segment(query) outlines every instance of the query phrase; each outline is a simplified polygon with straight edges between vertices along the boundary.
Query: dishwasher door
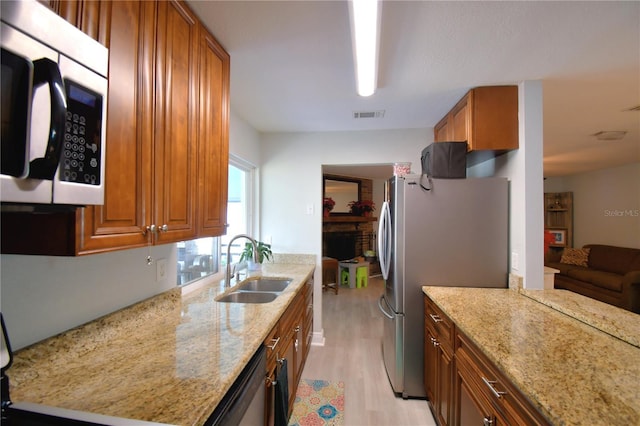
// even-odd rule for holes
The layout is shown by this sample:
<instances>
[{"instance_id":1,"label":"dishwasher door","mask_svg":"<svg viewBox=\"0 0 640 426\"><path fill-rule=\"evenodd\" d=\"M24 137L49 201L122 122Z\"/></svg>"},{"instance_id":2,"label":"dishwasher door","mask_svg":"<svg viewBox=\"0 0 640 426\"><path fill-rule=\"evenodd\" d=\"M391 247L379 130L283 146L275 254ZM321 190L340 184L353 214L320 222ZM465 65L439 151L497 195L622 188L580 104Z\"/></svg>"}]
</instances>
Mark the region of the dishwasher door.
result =
<instances>
[{"instance_id":1,"label":"dishwasher door","mask_svg":"<svg viewBox=\"0 0 640 426\"><path fill-rule=\"evenodd\" d=\"M227 425L231 426L242 425L252 426L264 424L265 406L265 392L266 386L265 382L266 370L266 348L261 345L214 411L204 425Z\"/></svg>"}]
</instances>

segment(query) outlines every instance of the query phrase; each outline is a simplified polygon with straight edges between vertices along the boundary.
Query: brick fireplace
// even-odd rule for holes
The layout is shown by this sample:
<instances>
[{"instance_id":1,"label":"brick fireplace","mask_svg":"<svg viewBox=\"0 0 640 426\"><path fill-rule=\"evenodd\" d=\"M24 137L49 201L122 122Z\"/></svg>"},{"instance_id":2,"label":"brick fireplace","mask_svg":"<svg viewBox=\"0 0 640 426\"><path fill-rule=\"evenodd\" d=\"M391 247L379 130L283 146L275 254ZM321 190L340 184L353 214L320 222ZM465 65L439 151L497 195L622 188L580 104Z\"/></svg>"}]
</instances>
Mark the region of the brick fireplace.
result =
<instances>
[{"instance_id":1,"label":"brick fireplace","mask_svg":"<svg viewBox=\"0 0 640 426\"><path fill-rule=\"evenodd\" d=\"M347 214L334 214L327 218L323 218L323 256L330 257L340 260L344 260L351 259L358 256L363 256L365 250L370 250L376 251L376 234L377 229L374 230L374 224L377 224L377 217L364 217ZM360 179L360 200L372 200L373 182L368 179ZM376 205L376 210L380 207Z\"/></svg>"}]
</instances>

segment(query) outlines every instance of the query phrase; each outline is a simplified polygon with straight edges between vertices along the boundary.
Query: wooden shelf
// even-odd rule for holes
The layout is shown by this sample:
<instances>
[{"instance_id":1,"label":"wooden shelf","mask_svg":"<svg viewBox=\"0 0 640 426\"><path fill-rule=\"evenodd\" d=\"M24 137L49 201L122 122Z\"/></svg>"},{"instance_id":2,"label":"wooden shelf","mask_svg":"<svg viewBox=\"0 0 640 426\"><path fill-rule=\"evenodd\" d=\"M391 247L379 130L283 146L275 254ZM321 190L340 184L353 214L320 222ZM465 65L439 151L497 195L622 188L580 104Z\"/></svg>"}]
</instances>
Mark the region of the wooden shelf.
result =
<instances>
[{"instance_id":1,"label":"wooden shelf","mask_svg":"<svg viewBox=\"0 0 640 426\"><path fill-rule=\"evenodd\" d=\"M366 217L364 216L337 215L335 216L323 217L323 223L357 223L370 222L374 222L378 220L378 218L373 216Z\"/></svg>"},{"instance_id":2,"label":"wooden shelf","mask_svg":"<svg viewBox=\"0 0 640 426\"><path fill-rule=\"evenodd\" d=\"M572 192L563 192L559 193L544 193L545 220L545 229L554 230L566 230L565 240L565 244L561 245L551 244L550 247L558 248L569 247L573 247L573 196Z\"/></svg>"}]
</instances>

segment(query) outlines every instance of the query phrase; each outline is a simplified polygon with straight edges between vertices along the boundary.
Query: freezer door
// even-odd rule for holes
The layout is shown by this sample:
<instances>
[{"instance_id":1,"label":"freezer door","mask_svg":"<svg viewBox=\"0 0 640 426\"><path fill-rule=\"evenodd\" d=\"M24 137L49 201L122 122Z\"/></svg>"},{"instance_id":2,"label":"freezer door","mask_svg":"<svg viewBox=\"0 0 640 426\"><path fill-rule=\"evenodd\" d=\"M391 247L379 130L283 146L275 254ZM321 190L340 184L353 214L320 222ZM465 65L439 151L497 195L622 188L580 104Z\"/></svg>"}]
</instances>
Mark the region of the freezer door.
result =
<instances>
[{"instance_id":1,"label":"freezer door","mask_svg":"<svg viewBox=\"0 0 640 426\"><path fill-rule=\"evenodd\" d=\"M390 248L388 260L388 276L385 282L385 298L391 309L395 312L405 313L404 300L405 270L404 272L405 256L405 214L404 210L405 198L405 179L401 177L392 177L389 181L388 226L390 230Z\"/></svg>"},{"instance_id":2,"label":"freezer door","mask_svg":"<svg viewBox=\"0 0 640 426\"><path fill-rule=\"evenodd\" d=\"M404 390L404 377L403 342L404 315L393 312L390 308L383 294L380 298L378 304L379 308L384 315L384 321L382 345L382 353L386 371L392 388L395 393L402 393Z\"/></svg>"}]
</instances>

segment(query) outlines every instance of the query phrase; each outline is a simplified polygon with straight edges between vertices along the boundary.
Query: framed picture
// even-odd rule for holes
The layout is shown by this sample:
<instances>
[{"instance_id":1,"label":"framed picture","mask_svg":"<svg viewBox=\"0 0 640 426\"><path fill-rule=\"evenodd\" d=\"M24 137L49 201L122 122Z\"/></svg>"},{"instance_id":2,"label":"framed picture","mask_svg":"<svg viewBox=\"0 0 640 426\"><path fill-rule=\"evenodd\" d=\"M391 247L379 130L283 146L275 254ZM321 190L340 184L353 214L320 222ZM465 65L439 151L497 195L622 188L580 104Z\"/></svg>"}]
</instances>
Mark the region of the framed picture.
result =
<instances>
[{"instance_id":1,"label":"framed picture","mask_svg":"<svg viewBox=\"0 0 640 426\"><path fill-rule=\"evenodd\" d=\"M548 229L549 232L553 235L554 239L553 243L551 245L555 246L564 247L566 246L566 230L552 229Z\"/></svg>"}]
</instances>

